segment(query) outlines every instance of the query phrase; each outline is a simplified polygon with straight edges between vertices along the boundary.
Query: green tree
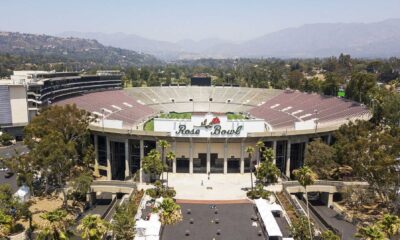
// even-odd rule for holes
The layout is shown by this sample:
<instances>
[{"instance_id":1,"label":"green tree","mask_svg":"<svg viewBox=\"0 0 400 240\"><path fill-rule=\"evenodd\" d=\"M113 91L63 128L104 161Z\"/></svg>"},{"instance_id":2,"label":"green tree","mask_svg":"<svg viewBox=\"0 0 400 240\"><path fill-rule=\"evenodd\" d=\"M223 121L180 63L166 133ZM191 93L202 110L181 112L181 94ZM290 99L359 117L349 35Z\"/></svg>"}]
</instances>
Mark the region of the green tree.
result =
<instances>
[{"instance_id":1,"label":"green tree","mask_svg":"<svg viewBox=\"0 0 400 240\"><path fill-rule=\"evenodd\" d=\"M298 70L294 70L294 71L289 72L288 77L288 86L292 89L299 89L302 84L304 77L303 73Z\"/></svg>"},{"instance_id":2,"label":"green tree","mask_svg":"<svg viewBox=\"0 0 400 240\"><path fill-rule=\"evenodd\" d=\"M400 217L395 215L387 214L385 214L381 220L378 223L379 228L386 234L389 239L393 239L391 238L400 233Z\"/></svg>"},{"instance_id":3,"label":"green tree","mask_svg":"<svg viewBox=\"0 0 400 240\"><path fill-rule=\"evenodd\" d=\"M166 156L167 164L167 187L168 189L169 177L168 179L168 174L170 170L170 166L173 161L174 161L175 157L176 157L174 152L170 151L171 152L168 152Z\"/></svg>"},{"instance_id":4,"label":"green tree","mask_svg":"<svg viewBox=\"0 0 400 240\"><path fill-rule=\"evenodd\" d=\"M12 218L13 217L9 215L4 213L1 209L0 211L0 238L5 239L11 233L13 220Z\"/></svg>"},{"instance_id":5,"label":"green tree","mask_svg":"<svg viewBox=\"0 0 400 240\"><path fill-rule=\"evenodd\" d=\"M142 163L143 165L143 169L144 173L149 174L150 174L150 178L152 182L153 181L156 179L156 176L159 176L162 172L164 168L163 164L160 157L160 153L157 150L153 149L152 149L146 157L145 156Z\"/></svg>"},{"instance_id":6,"label":"green tree","mask_svg":"<svg viewBox=\"0 0 400 240\"><path fill-rule=\"evenodd\" d=\"M255 190L254 189L253 184L253 163L252 165L253 160L252 157L255 150L254 149L252 146L247 146L245 150L246 152L247 154L248 152L248 156L250 163L250 169L251 185L251 191Z\"/></svg>"},{"instance_id":7,"label":"green tree","mask_svg":"<svg viewBox=\"0 0 400 240\"><path fill-rule=\"evenodd\" d=\"M134 239L135 234L134 230L135 222L134 216L135 215L130 212L128 207L127 204L123 204L122 206L118 206L112 222L112 227L113 234L116 240Z\"/></svg>"},{"instance_id":8,"label":"green tree","mask_svg":"<svg viewBox=\"0 0 400 240\"><path fill-rule=\"evenodd\" d=\"M70 225L71 227L71 220L67 217L68 215L66 211L61 209L58 209L53 211L42 214L40 217L48 222L48 225L41 229L37 237L38 240L60 240L69 239L69 236L73 235L72 234L69 230Z\"/></svg>"},{"instance_id":9,"label":"green tree","mask_svg":"<svg viewBox=\"0 0 400 240\"><path fill-rule=\"evenodd\" d=\"M396 208L395 204L396 196L396 192L398 188L398 174L396 171L396 159L400 150L400 128L392 128L382 125L371 127L369 123L357 122L357 124L350 123L341 127L336 134L337 138L335 145L338 154L338 158L343 159L352 167L355 175L362 180L369 182L369 187L380 199L385 205L392 209Z\"/></svg>"},{"instance_id":10,"label":"green tree","mask_svg":"<svg viewBox=\"0 0 400 240\"><path fill-rule=\"evenodd\" d=\"M162 202L159 207L161 211L160 215L161 219L161 223L164 225L168 225L175 224L181 221L182 221L182 217L181 210L180 206L174 202L175 201L171 198L164 198Z\"/></svg>"},{"instance_id":11,"label":"green tree","mask_svg":"<svg viewBox=\"0 0 400 240\"><path fill-rule=\"evenodd\" d=\"M46 184L46 193L51 178L55 179L56 186L63 188L64 198L64 204L66 204L66 195L65 186L67 182L80 175L80 173L89 171L90 160L93 161L93 150L90 154L90 149L88 125L93 119L88 112L79 109L74 105L59 106L55 105L41 111L41 113L31 121L25 129L25 136L24 141L31 150L28 158L31 162L29 164L32 168L37 170L44 179Z\"/></svg>"},{"instance_id":12,"label":"green tree","mask_svg":"<svg viewBox=\"0 0 400 240\"><path fill-rule=\"evenodd\" d=\"M386 92L384 98L383 96L382 102L380 106L382 113L382 122L385 124L396 127L400 127L400 94L396 93L394 93Z\"/></svg>"},{"instance_id":13,"label":"green tree","mask_svg":"<svg viewBox=\"0 0 400 240\"><path fill-rule=\"evenodd\" d=\"M325 77L325 80L322 85L323 91L323 92L325 95L336 96L339 90L339 87L344 83L343 79L336 74L332 73L327 73Z\"/></svg>"},{"instance_id":14,"label":"green tree","mask_svg":"<svg viewBox=\"0 0 400 240\"><path fill-rule=\"evenodd\" d=\"M321 235L322 236L320 236L322 240L340 240L340 237L330 230L326 230L328 231L324 231Z\"/></svg>"},{"instance_id":15,"label":"green tree","mask_svg":"<svg viewBox=\"0 0 400 240\"><path fill-rule=\"evenodd\" d=\"M8 146L12 144L12 140L14 139L13 136L5 132L2 132L0 136L0 144L4 146Z\"/></svg>"},{"instance_id":16,"label":"green tree","mask_svg":"<svg viewBox=\"0 0 400 240\"><path fill-rule=\"evenodd\" d=\"M99 240L103 239L104 234L110 229L110 227L109 223L104 220L98 215L95 215L92 214L85 216L81 221L77 228L80 232L81 230L81 235L82 239L93 240Z\"/></svg>"},{"instance_id":17,"label":"green tree","mask_svg":"<svg viewBox=\"0 0 400 240\"><path fill-rule=\"evenodd\" d=\"M373 225L374 226L368 226L359 228L356 235L355 236L362 239L363 240L384 240L386 239L384 234L382 230L377 226Z\"/></svg>"},{"instance_id":18,"label":"green tree","mask_svg":"<svg viewBox=\"0 0 400 240\"><path fill-rule=\"evenodd\" d=\"M91 172L84 172L75 177L74 177L72 181L70 183L73 190L72 194L73 194L75 202L76 201L82 200L86 198L86 194L89 192L91 184L92 184L93 180L93 176Z\"/></svg>"},{"instance_id":19,"label":"green tree","mask_svg":"<svg viewBox=\"0 0 400 240\"><path fill-rule=\"evenodd\" d=\"M256 144L257 150L257 164L260 164L260 156L263 151L263 150L265 146L264 142L260 140L260 142L259 140Z\"/></svg>"},{"instance_id":20,"label":"green tree","mask_svg":"<svg viewBox=\"0 0 400 240\"><path fill-rule=\"evenodd\" d=\"M304 163L308 166L317 174L320 179L326 179L330 177L331 170L337 167L337 163L334 161L335 157L335 149L332 147L326 144L319 138L307 145L305 153L305 158Z\"/></svg>"},{"instance_id":21,"label":"green tree","mask_svg":"<svg viewBox=\"0 0 400 240\"><path fill-rule=\"evenodd\" d=\"M351 78L346 88L346 97L359 102L362 103L369 103L370 99L369 98L373 89L376 88L377 84L375 75L367 73L354 73Z\"/></svg>"},{"instance_id":22,"label":"green tree","mask_svg":"<svg viewBox=\"0 0 400 240\"><path fill-rule=\"evenodd\" d=\"M309 224L311 223L305 217L301 217L292 222L292 226L290 229L291 234L294 239L297 240L309 240L313 239L313 235L310 235L310 232L314 233L314 228L313 224Z\"/></svg>"},{"instance_id":23,"label":"green tree","mask_svg":"<svg viewBox=\"0 0 400 240\"><path fill-rule=\"evenodd\" d=\"M0 235L4 234L15 233L19 232L23 227L17 222L21 219L29 219L30 214L29 207L28 203L21 202L18 198L14 196L9 184L1 184L0 187L0 231Z\"/></svg>"},{"instance_id":24,"label":"green tree","mask_svg":"<svg viewBox=\"0 0 400 240\"><path fill-rule=\"evenodd\" d=\"M75 162L70 158L72 149L71 144L67 144L63 141L60 133L56 132L51 132L45 136L41 139L39 144L34 147L30 153L30 158L37 160L33 163L38 165L38 169L40 167L41 174L45 179L47 187L50 181L53 177L56 181L57 185L61 187L63 193L64 199L64 207L67 203L66 181L70 179L71 175L71 169L75 166Z\"/></svg>"},{"instance_id":25,"label":"green tree","mask_svg":"<svg viewBox=\"0 0 400 240\"><path fill-rule=\"evenodd\" d=\"M15 157L11 158L10 161L6 162L6 163L10 168L13 172L17 174L17 182L18 186L20 186L24 185L28 186L32 195L34 194L33 183L33 178L35 171L31 159L29 159L30 156L26 154L22 155L18 153L20 152L15 151Z\"/></svg>"},{"instance_id":26,"label":"green tree","mask_svg":"<svg viewBox=\"0 0 400 240\"><path fill-rule=\"evenodd\" d=\"M317 176L312 170L312 169L306 166L303 166L302 168L294 170L293 173L296 178L300 184L304 187L305 191L305 195L307 208L307 217L309 228L309 234L311 240L313 235L311 224L309 212L309 205L307 191L307 186L314 184L317 178Z\"/></svg>"},{"instance_id":27,"label":"green tree","mask_svg":"<svg viewBox=\"0 0 400 240\"><path fill-rule=\"evenodd\" d=\"M262 161L256 170L256 176L259 182L268 183L268 184L275 183L278 181L278 178L280 174L280 171L273 162L267 161L263 162Z\"/></svg>"}]
</instances>

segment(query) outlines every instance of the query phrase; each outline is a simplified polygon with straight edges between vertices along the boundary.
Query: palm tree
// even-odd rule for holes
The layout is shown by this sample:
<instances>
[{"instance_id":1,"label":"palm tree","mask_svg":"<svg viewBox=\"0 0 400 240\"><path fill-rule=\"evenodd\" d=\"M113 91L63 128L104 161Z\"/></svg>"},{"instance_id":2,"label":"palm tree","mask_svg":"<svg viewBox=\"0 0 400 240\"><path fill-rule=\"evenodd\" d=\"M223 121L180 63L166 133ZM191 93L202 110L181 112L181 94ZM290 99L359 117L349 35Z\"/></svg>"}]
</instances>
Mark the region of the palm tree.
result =
<instances>
[{"instance_id":1,"label":"palm tree","mask_svg":"<svg viewBox=\"0 0 400 240\"><path fill-rule=\"evenodd\" d=\"M273 163L274 154L273 149L269 148L266 148L262 153L264 158L265 158L266 161Z\"/></svg>"},{"instance_id":2,"label":"palm tree","mask_svg":"<svg viewBox=\"0 0 400 240\"><path fill-rule=\"evenodd\" d=\"M168 176L170 165L170 164L175 158L175 153L171 151L167 153L166 157L168 169L167 170L167 189L168 187L168 180L169 182Z\"/></svg>"},{"instance_id":3,"label":"palm tree","mask_svg":"<svg viewBox=\"0 0 400 240\"><path fill-rule=\"evenodd\" d=\"M385 214L383 218L383 219L378 222L378 225L382 231L386 233L387 237L390 239L394 236L399 233L400 229L400 217L396 216L397 215Z\"/></svg>"},{"instance_id":4,"label":"palm tree","mask_svg":"<svg viewBox=\"0 0 400 240\"><path fill-rule=\"evenodd\" d=\"M381 229L377 226L373 225L374 226L368 226L360 228L359 228L357 233L355 236L364 240L382 240L386 239L384 234Z\"/></svg>"},{"instance_id":5,"label":"palm tree","mask_svg":"<svg viewBox=\"0 0 400 240\"><path fill-rule=\"evenodd\" d=\"M109 223L104 220L98 215L91 214L86 216L82 219L80 224L78 225L77 229L82 232L80 236L84 239L93 240L101 240L105 233L109 230L110 226Z\"/></svg>"},{"instance_id":6,"label":"palm tree","mask_svg":"<svg viewBox=\"0 0 400 240\"><path fill-rule=\"evenodd\" d=\"M251 191L253 191L253 181L252 170L253 172L252 167L252 155L254 152L254 148L250 146L249 145L246 149L246 151L248 154L250 161L250 168L251 184Z\"/></svg>"},{"instance_id":7,"label":"palm tree","mask_svg":"<svg viewBox=\"0 0 400 240\"><path fill-rule=\"evenodd\" d=\"M265 146L264 142L260 140L260 142L259 140L256 144L257 150L257 164L261 163L260 162L260 154L263 150L263 149Z\"/></svg>"},{"instance_id":8,"label":"palm tree","mask_svg":"<svg viewBox=\"0 0 400 240\"><path fill-rule=\"evenodd\" d=\"M160 215L162 224L164 225L173 224L180 222L182 220L181 207L177 204L176 204L172 198L164 198L164 199L160 205L160 207L159 207L161 211Z\"/></svg>"},{"instance_id":9,"label":"palm tree","mask_svg":"<svg viewBox=\"0 0 400 240\"><path fill-rule=\"evenodd\" d=\"M67 230L71 223L71 220L67 218L67 214L68 215L66 211L61 209L56 209L56 210L42 214L40 217L45 220L46 220L50 223L42 229L39 234L38 237L39 240L60 239L68 239L68 235L72 234Z\"/></svg>"},{"instance_id":10,"label":"palm tree","mask_svg":"<svg viewBox=\"0 0 400 240\"><path fill-rule=\"evenodd\" d=\"M170 145L168 141L164 140L160 140L159 139L158 144L161 148L161 158L163 165L164 165L166 161L165 156L165 152L166 148L170 147ZM163 173L165 171L161 171L163 172L161 174L162 174L161 179L163 182Z\"/></svg>"},{"instance_id":11,"label":"palm tree","mask_svg":"<svg viewBox=\"0 0 400 240\"><path fill-rule=\"evenodd\" d=\"M317 178L317 174L312 171L312 169L307 166L303 166L302 168L294 170L293 173L296 178L300 184L301 185L305 188L305 194L307 210L307 215L309 226L310 235L310 239L312 239L313 233L312 235L311 226L309 211L309 205L307 193L307 186L310 185L314 184Z\"/></svg>"},{"instance_id":12,"label":"palm tree","mask_svg":"<svg viewBox=\"0 0 400 240\"><path fill-rule=\"evenodd\" d=\"M143 163L142 161L143 167L142 166L144 173L149 174L150 174L150 179L152 182L155 178L154 176L158 175L162 173L164 167L162 162L160 158L160 154L156 149L152 149L147 156L143 158Z\"/></svg>"}]
</instances>

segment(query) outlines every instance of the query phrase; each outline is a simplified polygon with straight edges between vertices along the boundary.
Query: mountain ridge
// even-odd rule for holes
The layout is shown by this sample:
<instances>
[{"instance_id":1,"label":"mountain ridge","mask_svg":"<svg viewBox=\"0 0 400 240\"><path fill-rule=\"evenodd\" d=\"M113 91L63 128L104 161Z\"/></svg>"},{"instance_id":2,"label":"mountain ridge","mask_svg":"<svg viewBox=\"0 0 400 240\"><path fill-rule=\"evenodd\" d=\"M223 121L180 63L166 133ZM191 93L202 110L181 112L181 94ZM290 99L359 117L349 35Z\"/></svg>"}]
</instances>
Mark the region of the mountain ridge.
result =
<instances>
[{"instance_id":1,"label":"mountain ridge","mask_svg":"<svg viewBox=\"0 0 400 240\"><path fill-rule=\"evenodd\" d=\"M301 26L288 28L265 34L255 38L239 43L235 43L231 41L213 38L196 41L187 39L176 42L163 41L144 38L134 34L123 34L124 38L122 42L115 38L111 45L119 47L124 47L133 50L147 52L163 59L180 59L185 57L194 58L210 57L215 58L254 57L272 57L291 58L295 57L304 58L336 56L343 52L356 57L363 57L370 58L400 56L400 45L395 42L400 42L400 19L388 19L383 21L368 23L318 23L306 24ZM104 35L109 37L115 34L103 34L103 36L96 34L74 32L69 34L66 32L59 35L66 36L71 35L76 37L85 36L92 39L96 39L103 44L111 43L106 41ZM137 44L137 37L142 40L141 44ZM130 41L130 45L125 43ZM146 48L142 46L146 44Z\"/></svg>"}]
</instances>

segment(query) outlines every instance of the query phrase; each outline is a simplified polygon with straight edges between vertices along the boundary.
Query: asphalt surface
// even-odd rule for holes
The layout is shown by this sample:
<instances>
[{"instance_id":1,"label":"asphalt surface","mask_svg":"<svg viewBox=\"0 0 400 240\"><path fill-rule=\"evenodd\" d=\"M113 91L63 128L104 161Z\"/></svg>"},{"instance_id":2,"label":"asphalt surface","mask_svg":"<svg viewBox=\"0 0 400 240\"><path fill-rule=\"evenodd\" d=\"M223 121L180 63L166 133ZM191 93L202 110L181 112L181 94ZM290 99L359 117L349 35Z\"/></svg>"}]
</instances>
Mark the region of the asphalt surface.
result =
<instances>
[{"instance_id":1,"label":"asphalt surface","mask_svg":"<svg viewBox=\"0 0 400 240\"><path fill-rule=\"evenodd\" d=\"M323 205L320 202L316 201L310 201L310 204L312 204L314 208L327 223L338 230L338 231L342 233L342 239L358 239L354 237L355 233L356 235L357 229L355 225L344 220L342 216L334 210Z\"/></svg>"},{"instance_id":2,"label":"asphalt surface","mask_svg":"<svg viewBox=\"0 0 400 240\"><path fill-rule=\"evenodd\" d=\"M9 184L11 187L12 192L15 193L18 189L16 177L16 174L9 178L5 178L6 171L1 171L0 174L0 184Z\"/></svg>"},{"instance_id":3,"label":"asphalt surface","mask_svg":"<svg viewBox=\"0 0 400 240\"><path fill-rule=\"evenodd\" d=\"M29 152L29 150L24 144L23 146L23 142L18 142L14 145L13 145L5 147L0 147L0 158L7 159L13 157L17 154L25 154ZM18 189L16 177L16 174L9 178L4 177L8 171L0 171L0 184L9 184L11 187L13 193L15 193Z\"/></svg>"},{"instance_id":4,"label":"asphalt surface","mask_svg":"<svg viewBox=\"0 0 400 240\"><path fill-rule=\"evenodd\" d=\"M84 216L91 214L93 214L103 216L103 215L107 210L112 200L112 194L108 193L102 193L96 197L96 200L91 208L84 212L83 215Z\"/></svg>"},{"instance_id":5,"label":"asphalt surface","mask_svg":"<svg viewBox=\"0 0 400 240\"><path fill-rule=\"evenodd\" d=\"M19 154L24 154L29 152L29 148L28 150L27 146L23 145L23 142L18 142L14 145L13 145L5 147L0 147L0 158L10 158L16 155L15 149Z\"/></svg>"},{"instance_id":6,"label":"asphalt surface","mask_svg":"<svg viewBox=\"0 0 400 240\"><path fill-rule=\"evenodd\" d=\"M180 204L182 209L183 221L174 225L167 225L165 228L161 237L162 240L170 240L187 239L196 240L213 239L218 240L222 239L233 240L250 240L265 239L263 235L259 236L257 232L261 231L260 224L251 220L251 216L256 215L252 204L219 204L215 205L218 210L218 214L215 214L215 209L208 204ZM191 214L187 214L187 209L191 209ZM190 219L193 219L193 224L190 223ZM186 235L186 231L190 232L188 236ZM215 223L217 218L220 223ZM220 235L216 234L220 229Z\"/></svg>"}]
</instances>

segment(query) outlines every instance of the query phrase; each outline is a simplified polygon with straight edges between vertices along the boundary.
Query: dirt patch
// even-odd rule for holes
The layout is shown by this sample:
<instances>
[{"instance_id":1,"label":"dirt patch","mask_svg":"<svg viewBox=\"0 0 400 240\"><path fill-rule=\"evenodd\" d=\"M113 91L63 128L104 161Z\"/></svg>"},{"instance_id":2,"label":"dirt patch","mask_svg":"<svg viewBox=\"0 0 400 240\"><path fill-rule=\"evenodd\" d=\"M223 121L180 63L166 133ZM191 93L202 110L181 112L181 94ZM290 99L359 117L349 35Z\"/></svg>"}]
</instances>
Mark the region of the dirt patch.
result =
<instances>
[{"instance_id":1,"label":"dirt patch","mask_svg":"<svg viewBox=\"0 0 400 240\"><path fill-rule=\"evenodd\" d=\"M33 223L42 226L47 222L40 217L44 213L48 212L53 211L61 207L63 202L61 198L55 197L33 197L32 200L32 204L29 209L32 213L32 217Z\"/></svg>"}]
</instances>

